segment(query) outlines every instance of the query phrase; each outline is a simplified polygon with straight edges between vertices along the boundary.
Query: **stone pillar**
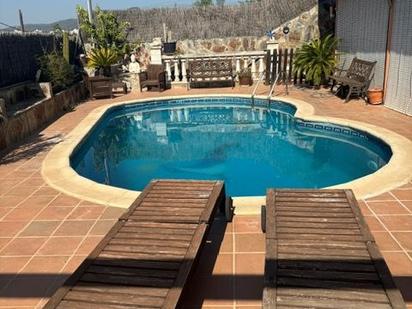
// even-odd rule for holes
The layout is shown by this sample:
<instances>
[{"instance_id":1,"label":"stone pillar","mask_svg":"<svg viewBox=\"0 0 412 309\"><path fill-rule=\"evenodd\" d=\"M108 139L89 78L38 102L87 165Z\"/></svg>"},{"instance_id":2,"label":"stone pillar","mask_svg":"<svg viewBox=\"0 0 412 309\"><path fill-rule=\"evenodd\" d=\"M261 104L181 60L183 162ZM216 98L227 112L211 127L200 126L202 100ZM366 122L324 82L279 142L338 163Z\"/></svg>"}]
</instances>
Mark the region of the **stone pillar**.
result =
<instances>
[{"instance_id":1,"label":"stone pillar","mask_svg":"<svg viewBox=\"0 0 412 309\"><path fill-rule=\"evenodd\" d=\"M150 45L150 50L151 64L162 64L162 46L161 39L159 38L154 38L152 43Z\"/></svg>"},{"instance_id":2,"label":"stone pillar","mask_svg":"<svg viewBox=\"0 0 412 309\"><path fill-rule=\"evenodd\" d=\"M267 50L269 50L272 55L274 50L278 50L279 48L279 43L276 41L272 39L273 40L269 40L266 42L267 46Z\"/></svg>"}]
</instances>

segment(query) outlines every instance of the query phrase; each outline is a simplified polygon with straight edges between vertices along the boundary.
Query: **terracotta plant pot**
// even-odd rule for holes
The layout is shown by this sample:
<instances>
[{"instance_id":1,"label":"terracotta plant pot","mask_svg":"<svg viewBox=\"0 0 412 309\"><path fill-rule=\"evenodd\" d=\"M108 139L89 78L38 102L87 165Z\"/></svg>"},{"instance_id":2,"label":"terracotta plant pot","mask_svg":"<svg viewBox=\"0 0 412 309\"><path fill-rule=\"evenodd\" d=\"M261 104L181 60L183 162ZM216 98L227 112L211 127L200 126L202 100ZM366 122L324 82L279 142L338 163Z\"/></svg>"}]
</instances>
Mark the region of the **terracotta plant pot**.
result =
<instances>
[{"instance_id":1,"label":"terracotta plant pot","mask_svg":"<svg viewBox=\"0 0 412 309\"><path fill-rule=\"evenodd\" d=\"M252 78L248 76L244 76L239 78L239 84L243 86L251 86L253 83Z\"/></svg>"},{"instance_id":2,"label":"terracotta plant pot","mask_svg":"<svg viewBox=\"0 0 412 309\"><path fill-rule=\"evenodd\" d=\"M367 95L369 104L377 105L383 103L383 89L381 88L371 88L373 89L369 89Z\"/></svg>"}]
</instances>

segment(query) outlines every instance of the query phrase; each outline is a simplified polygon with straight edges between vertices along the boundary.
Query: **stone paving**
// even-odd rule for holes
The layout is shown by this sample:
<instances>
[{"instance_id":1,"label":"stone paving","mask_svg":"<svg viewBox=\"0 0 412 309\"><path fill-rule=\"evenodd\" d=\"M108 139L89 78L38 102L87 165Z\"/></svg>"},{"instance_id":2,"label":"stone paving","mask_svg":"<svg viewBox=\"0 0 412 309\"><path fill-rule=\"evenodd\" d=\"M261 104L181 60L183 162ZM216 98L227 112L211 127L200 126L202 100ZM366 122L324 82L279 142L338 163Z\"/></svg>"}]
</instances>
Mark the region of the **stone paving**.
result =
<instances>
[{"instance_id":1,"label":"stone paving","mask_svg":"<svg viewBox=\"0 0 412 309\"><path fill-rule=\"evenodd\" d=\"M113 102L163 95L226 93L251 93L251 87L231 89L201 89L197 90L175 89L160 93L133 93L110 100L89 101L80 105L72 112L65 115L2 156L0 166L0 308L41 308L50 296L79 265L111 227L124 210L90 203L65 195L49 187L43 180L40 173L42 161L53 145L63 141L66 135L94 108ZM214 224L208 242L201 254L200 262L184 300L184 308L260 308L261 302L264 255L264 236L260 231L259 216L236 216L233 223L226 224L218 219ZM396 281L411 309L412 307L412 182L402 187L374 198L360 202L361 208ZM366 106L363 101L353 100L346 104L322 90L292 89L290 96L312 103L318 114L352 119L382 126L412 139L412 118L390 110L382 106ZM258 91L263 94L269 90L262 86Z\"/></svg>"}]
</instances>

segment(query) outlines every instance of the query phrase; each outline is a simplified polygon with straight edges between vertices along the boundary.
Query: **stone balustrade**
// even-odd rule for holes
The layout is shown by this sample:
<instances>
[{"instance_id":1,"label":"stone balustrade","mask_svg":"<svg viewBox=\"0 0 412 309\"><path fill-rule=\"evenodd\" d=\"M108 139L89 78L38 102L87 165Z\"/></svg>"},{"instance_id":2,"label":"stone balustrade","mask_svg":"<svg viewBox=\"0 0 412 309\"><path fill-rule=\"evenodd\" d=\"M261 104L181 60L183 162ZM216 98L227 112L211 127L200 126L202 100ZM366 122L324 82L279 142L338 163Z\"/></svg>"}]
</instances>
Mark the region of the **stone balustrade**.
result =
<instances>
[{"instance_id":1,"label":"stone balustrade","mask_svg":"<svg viewBox=\"0 0 412 309\"><path fill-rule=\"evenodd\" d=\"M182 84L187 85L187 75L188 63L192 60L198 60L202 59L206 60L223 59L232 59L232 61L234 72L239 72L245 68L250 68L252 73L252 78L256 81L265 70L265 59L266 51L250 51L246 52L228 53L216 54L194 55L182 55L170 56L162 55L162 62L164 63L168 78L172 85Z\"/></svg>"}]
</instances>

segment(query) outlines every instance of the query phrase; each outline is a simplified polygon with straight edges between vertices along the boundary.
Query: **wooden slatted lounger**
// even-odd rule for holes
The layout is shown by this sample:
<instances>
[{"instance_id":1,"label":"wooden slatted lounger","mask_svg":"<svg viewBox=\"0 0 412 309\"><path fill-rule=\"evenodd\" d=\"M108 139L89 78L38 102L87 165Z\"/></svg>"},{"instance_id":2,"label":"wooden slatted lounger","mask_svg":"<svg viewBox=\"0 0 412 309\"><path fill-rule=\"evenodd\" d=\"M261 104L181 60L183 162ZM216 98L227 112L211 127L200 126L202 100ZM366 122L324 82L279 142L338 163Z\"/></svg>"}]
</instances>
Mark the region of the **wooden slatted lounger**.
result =
<instances>
[{"instance_id":1,"label":"wooden slatted lounger","mask_svg":"<svg viewBox=\"0 0 412 309\"><path fill-rule=\"evenodd\" d=\"M130 208L76 271L52 297L44 308L88 308L92 309L151 308L174 308L178 305L181 294L202 245L217 208L225 206L225 192L223 182L217 181L160 181L152 181Z\"/></svg>"},{"instance_id":2,"label":"wooden slatted lounger","mask_svg":"<svg viewBox=\"0 0 412 309\"><path fill-rule=\"evenodd\" d=\"M265 285L263 296L263 308L367 308L375 309L388 308L406 308L404 301L394 283L388 268L361 214L359 207L351 190L269 190L267 194L267 205L262 207L262 230L266 231Z\"/></svg>"}]
</instances>

